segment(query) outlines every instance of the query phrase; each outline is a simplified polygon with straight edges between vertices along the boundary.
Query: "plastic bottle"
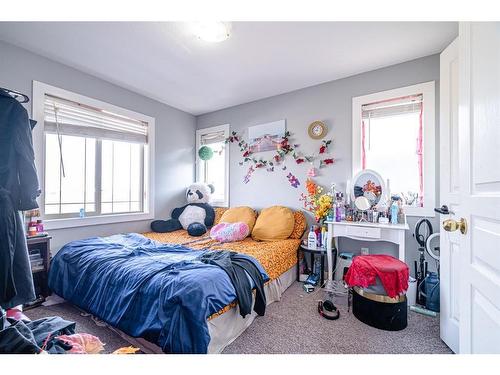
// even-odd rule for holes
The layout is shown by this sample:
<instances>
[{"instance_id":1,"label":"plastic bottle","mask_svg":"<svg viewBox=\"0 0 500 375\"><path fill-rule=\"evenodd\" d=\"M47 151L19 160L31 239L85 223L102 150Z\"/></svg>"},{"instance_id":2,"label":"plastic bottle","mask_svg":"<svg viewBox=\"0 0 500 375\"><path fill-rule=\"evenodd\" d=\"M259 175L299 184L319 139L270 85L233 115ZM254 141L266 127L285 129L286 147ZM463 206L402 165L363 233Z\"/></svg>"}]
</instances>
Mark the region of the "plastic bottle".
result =
<instances>
[{"instance_id":1,"label":"plastic bottle","mask_svg":"<svg viewBox=\"0 0 500 375\"><path fill-rule=\"evenodd\" d=\"M332 206L328 211L328 213L326 219L328 221L334 221L335 217L335 213L334 204L332 204Z\"/></svg>"},{"instance_id":2,"label":"plastic bottle","mask_svg":"<svg viewBox=\"0 0 500 375\"><path fill-rule=\"evenodd\" d=\"M338 200L335 203L335 220L336 222L340 222L341 220L341 208L339 203Z\"/></svg>"},{"instance_id":3,"label":"plastic bottle","mask_svg":"<svg viewBox=\"0 0 500 375\"><path fill-rule=\"evenodd\" d=\"M345 221L346 217L346 210L344 200L344 194L342 193L340 193L340 199L339 203L340 209L341 221Z\"/></svg>"},{"instance_id":4,"label":"plastic bottle","mask_svg":"<svg viewBox=\"0 0 500 375\"><path fill-rule=\"evenodd\" d=\"M391 215L391 224L398 224L398 215L399 209L398 205L396 201L393 201L393 202L390 209Z\"/></svg>"},{"instance_id":5,"label":"plastic bottle","mask_svg":"<svg viewBox=\"0 0 500 375\"><path fill-rule=\"evenodd\" d=\"M316 248L321 248L322 246L321 228L322 227L318 226L315 228L316 240Z\"/></svg>"},{"instance_id":6,"label":"plastic bottle","mask_svg":"<svg viewBox=\"0 0 500 375\"><path fill-rule=\"evenodd\" d=\"M312 249L316 249L316 234L314 230L314 226L311 226L310 233L309 231L308 238L308 248Z\"/></svg>"},{"instance_id":7,"label":"plastic bottle","mask_svg":"<svg viewBox=\"0 0 500 375\"><path fill-rule=\"evenodd\" d=\"M38 219L36 223L37 231L38 233L42 233L44 232L44 228L43 221L40 219Z\"/></svg>"}]
</instances>

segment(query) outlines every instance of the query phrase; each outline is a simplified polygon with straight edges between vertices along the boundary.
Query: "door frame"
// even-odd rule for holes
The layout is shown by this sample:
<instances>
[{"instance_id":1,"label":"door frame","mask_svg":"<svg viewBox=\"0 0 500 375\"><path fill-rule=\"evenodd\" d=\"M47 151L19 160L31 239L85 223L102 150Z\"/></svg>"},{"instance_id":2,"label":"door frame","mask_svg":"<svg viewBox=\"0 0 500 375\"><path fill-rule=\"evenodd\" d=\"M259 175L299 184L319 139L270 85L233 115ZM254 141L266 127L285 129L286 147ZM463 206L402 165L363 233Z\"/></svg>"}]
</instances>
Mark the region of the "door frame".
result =
<instances>
[{"instance_id":1,"label":"door frame","mask_svg":"<svg viewBox=\"0 0 500 375\"><path fill-rule=\"evenodd\" d=\"M440 148L440 192L439 196L441 203L446 205L454 212L460 204L460 192L458 158L458 86L459 76L458 65L459 41L457 37L440 55L440 134L439 138ZM448 233L441 227L441 222L450 216L441 214L439 219L440 237L440 337L455 353L459 353L459 286L453 283L459 283L460 265L460 249L458 235L454 233ZM453 87L452 76L455 72L457 86ZM453 118L452 106L456 105L456 118ZM451 66L456 61L456 67ZM457 69L454 73L451 69Z\"/></svg>"}]
</instances>

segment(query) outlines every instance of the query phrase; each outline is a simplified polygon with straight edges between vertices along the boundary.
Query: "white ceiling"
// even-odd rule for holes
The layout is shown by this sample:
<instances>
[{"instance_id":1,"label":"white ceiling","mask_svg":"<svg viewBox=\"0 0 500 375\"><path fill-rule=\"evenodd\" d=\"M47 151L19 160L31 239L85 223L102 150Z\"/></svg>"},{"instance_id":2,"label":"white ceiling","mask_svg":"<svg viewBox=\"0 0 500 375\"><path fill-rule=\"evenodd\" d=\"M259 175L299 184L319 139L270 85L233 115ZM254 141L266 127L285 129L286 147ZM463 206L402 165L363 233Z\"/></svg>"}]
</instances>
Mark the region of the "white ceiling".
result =
<instances>
[{"instance_id":1,"label":"white ceiling","mask_svg":"<svg viewBox=\"0 0 500 375\"><path fill-rule=\"evenodd\" d=\"M143 22L99 23L95 22L41 23L0 22L0 39L86 72L136 92L196 115L279 94L440 52L457 36L457 23L449 22L233 22L230 39L214 44L201 41L191 34L185 23L175 22L147 23Z\"/></svg>"}]
</instances>

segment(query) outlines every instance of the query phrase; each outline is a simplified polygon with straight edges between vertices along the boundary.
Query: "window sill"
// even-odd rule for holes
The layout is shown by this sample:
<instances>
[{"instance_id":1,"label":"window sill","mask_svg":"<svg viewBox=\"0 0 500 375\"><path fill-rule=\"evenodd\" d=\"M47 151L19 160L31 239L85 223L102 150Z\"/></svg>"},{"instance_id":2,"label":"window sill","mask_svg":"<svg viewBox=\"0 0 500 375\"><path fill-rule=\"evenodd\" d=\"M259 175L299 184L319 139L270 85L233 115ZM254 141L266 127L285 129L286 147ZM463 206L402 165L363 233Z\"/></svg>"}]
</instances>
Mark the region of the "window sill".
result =
<instances>
[{"instance_id":1,"label":"window sill","mask_svg":"<svg viewBox=\"0 0 500 375\"><path fill-rule=\"evenodd\" d=\"M124 214L117 214L80 218L49 219L44 221L44 229L48 230L81 227L96 225L102 225L136 221L149 220L154 218L154 213L133 213L135 214L126 213Z\"/></svg>"}]
</instances>

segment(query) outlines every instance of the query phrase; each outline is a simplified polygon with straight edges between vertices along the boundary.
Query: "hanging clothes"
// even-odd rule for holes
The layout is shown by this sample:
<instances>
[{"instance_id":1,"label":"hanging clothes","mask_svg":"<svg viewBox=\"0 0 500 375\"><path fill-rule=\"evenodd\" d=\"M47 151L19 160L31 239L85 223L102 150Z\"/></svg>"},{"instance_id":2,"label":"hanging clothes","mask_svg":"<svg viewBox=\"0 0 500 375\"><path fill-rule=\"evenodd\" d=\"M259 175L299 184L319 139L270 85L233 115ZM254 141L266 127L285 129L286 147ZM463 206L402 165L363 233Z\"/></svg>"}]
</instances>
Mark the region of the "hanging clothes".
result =
<instances>
[{"instance_id":1,"label":"hanging clothes","mask_svg":"<svg viewBox=\"0 0 500 375\"><path fill-rule=\"evenodd\" d=\"M24 211L39 208L36 199L41 193L38 182L37 173L34 161L34 153L33 148L31 123L26 110L18 101L2 90L0 90L0 186L11 193L14 206L16 210Z\"/></svg>"},{"instance_id":2,"label":"hanging clothes","mask_svg":"<svg viewBox=\"0 0 500 375\"><path fill-rule=\"evenodd\" d=\"M35 296L32 275L30 267L23 221L18 211L39 208L36 199L40 193L35 164L30 121L27 112L19 102L2 90L0 90L0 307L5 309L34 300Z\"/></svg>"}]
</instances>

